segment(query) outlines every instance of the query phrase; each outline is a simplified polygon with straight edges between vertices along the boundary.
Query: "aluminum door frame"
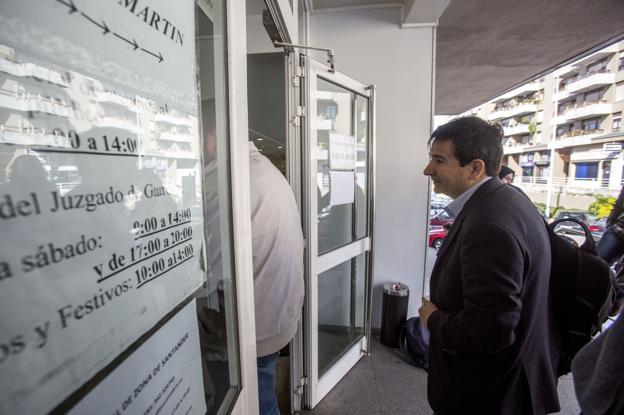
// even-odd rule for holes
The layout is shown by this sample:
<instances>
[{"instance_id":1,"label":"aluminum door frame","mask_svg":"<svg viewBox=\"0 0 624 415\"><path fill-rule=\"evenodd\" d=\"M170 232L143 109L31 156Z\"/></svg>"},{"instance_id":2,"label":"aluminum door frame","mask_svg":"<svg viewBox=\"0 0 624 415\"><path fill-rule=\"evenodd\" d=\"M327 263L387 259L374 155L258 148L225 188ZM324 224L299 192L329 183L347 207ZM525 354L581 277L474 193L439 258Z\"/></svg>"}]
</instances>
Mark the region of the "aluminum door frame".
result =
<instances>
[{"instance_id":1,"label":"aluminum door frame","mask_svg":"<svg viewBox=\"0 0 624 415\"><path fill-rule=\"evenodd\" d=\"M305 79L304 85L305 119L303 126L304 137L303 150L304 224L304 232L306 236L306 305L304 310L305 354L305 373L307 381L304 398L306 407L310 409L315 407L364 355L369 354L369 341L371 333L372 281L373 275L374 194L375 184L374 168L375 156L375 85L366 85L338 72L331 71L329 67L308 57L303 56ZM317 140L315 123L316 117L316 85L319 78L342 87L368 99L367 198L367 236L319 256L318 249L317 208L317 163L316 150ZM318 370L318 274L357 256L367 252L365 284L364 335L319 378Z\"/></svg>"}]
</instances>

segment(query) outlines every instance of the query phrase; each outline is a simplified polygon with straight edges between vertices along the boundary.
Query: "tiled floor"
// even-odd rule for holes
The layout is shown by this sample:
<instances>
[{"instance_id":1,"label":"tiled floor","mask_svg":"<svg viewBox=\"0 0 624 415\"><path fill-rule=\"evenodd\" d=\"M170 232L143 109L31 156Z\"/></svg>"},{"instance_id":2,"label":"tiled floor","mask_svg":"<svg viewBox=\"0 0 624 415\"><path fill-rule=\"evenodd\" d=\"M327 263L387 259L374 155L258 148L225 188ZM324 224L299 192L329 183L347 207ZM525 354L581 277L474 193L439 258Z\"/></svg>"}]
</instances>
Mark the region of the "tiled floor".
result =
<instances>
[{"instance_id":1,"label":"tiled floor","mask_svg":"<svg viewBox=\"0 0 624 415\"><path fill-rule=\"evenodd\" d=\"M388 348L380 344L377 337L373 337L371 355L362 359L325 398L314 410L305 413L312 415L355 414L359 415L378 414L398 415L405 414L422 414L431 415L432 411L427 402L426 393L427 373L422 370L409 365L401 360L397 350ZM574 396L571 378L565 377L560 379L559 391L562 410L560 414L570 415L579 413L578 405Z\"/></svg>"}]
</instances>

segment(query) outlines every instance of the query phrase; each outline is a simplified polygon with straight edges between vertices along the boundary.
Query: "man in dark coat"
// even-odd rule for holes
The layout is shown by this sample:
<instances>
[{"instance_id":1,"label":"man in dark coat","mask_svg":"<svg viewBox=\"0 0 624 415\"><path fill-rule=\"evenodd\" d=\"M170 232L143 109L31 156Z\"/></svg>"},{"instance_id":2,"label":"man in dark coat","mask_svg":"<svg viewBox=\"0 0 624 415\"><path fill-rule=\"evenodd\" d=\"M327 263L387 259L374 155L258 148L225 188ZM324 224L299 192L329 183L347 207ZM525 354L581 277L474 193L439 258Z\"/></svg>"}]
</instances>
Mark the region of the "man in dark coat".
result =
<instances>
[{"instance_id":1,"label":"man in dark coat","mask_svg":"<svg viewBox=\"0 0 624 415\"><path fill-rule=\"evenodd\" d=\"M525 196L500 181L497 176L503 152L501 141L503 134L502 128L476 117L461 117L434 130L430 142L430 161L423 173L432 178L436 193L444 193L455 200L446 208L456 215L456 219L437 257L430 281L431 302L424 298L419 312L422 322L430 331L430 367L428 383L429 402L437 415L456 414L480 414L515 415L544 414L559 411L555 371L558 359L558 340L549 303L550 244L544 223L537 210Z\"/></svg>"}]
</instances>

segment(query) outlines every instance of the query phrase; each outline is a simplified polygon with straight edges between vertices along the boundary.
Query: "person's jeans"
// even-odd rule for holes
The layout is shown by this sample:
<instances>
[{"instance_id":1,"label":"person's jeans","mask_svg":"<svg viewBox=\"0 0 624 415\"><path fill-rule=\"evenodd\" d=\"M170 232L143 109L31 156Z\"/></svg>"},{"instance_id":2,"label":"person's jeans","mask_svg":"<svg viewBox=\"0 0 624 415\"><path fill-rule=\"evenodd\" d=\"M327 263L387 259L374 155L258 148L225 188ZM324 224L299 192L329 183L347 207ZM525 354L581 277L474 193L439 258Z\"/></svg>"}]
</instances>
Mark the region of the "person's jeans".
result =
<instances>
[{"instance_id":1,"label":"person's jeans","mask_svg":"<svg viewBox=\"0 0 624 415\"><path fill-rule=\"evenodd\" d=\"M607 263L612 264L612 262L624 253L624 246L612 229L608 228L604 233L599 242L597 246L597 250L598 256L605 260Z\"/></svg>"},{"instance_id":2,"label":"person's jeans","mask_svg":"<svg viewBox=\"0 0 624 415\"><path fill-rule=\"evenodd\" d=\"M279 352L270 355L259 357L257 359L258 392L259 398L259 411L260 415L280 415L275 389L276 367L277 360L279 356Z\"/></svg>"}]
</instances>

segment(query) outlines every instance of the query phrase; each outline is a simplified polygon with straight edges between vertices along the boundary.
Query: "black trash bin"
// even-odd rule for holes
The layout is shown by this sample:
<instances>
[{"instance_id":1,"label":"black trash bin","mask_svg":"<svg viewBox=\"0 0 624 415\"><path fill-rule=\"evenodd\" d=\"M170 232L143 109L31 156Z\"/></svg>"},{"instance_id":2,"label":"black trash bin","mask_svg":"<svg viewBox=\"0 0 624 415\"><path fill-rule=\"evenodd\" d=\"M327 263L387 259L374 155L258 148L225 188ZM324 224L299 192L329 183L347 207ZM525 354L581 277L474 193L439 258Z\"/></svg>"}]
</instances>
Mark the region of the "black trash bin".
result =
<instances>
[{"instance_id":1,"label":"black trash bin","mask_svg":"<svg viewBox=\"0 0 624 415\"><path fill-rule=\"evenodd\" d=\"M380 340L382 344L391 347L398 347L399 334L402 326L406 322L409 294L409 289L407 285L400 283L389 283L383 285L382 315Z\"/></svg>"}]
</instances>

